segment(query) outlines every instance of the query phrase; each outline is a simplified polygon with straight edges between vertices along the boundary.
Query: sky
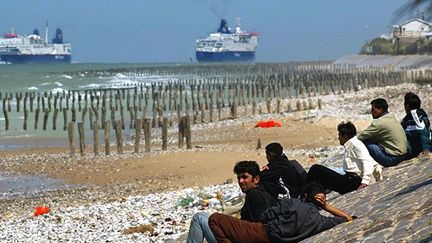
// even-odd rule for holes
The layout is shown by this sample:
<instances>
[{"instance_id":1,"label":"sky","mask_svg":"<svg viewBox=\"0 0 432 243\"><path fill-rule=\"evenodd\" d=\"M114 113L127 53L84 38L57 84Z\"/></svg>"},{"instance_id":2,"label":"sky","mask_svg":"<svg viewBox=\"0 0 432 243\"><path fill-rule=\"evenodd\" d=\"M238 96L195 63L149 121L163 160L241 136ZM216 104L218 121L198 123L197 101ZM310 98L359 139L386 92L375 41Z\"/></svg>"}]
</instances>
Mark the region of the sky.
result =
<instances>
[{"instance_id":1,"label":"sky","mask_svg":"<svg viewBox=\"0 0 432 243\"><path fill-rule=\"evenodd\" d=\"M36 27L44 37L46 21L49 26L49 40L53 38L56 28L60 27L63 31L64 40L72 44L72 61L79 63L149 63L186 62L195 57L195 40L217 30L221 18L225 18L232 28L236 25L237 17L241 17L241 25L244 30L259 32L259 43L256 53L256 62L271 62L333 60L345 55L358 53L362 45L368 40L389 32L395 12L407 0L273 0L269 1L259 0L1 0L0 9L2 13L0 24L0 34L10 32L12 28L19 34L30 34Z\"/></svg>"}]
</instances>

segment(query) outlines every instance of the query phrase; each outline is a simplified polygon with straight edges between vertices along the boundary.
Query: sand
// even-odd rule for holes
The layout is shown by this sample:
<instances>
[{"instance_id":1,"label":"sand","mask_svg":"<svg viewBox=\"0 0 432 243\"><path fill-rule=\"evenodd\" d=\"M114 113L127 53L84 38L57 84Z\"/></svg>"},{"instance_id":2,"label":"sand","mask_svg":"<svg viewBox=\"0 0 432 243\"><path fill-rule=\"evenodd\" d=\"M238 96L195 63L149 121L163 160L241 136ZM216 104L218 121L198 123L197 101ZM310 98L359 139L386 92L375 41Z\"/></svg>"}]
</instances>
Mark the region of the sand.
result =
<instances>
[{"instance_id":1,"label":"sand","mask_svg":"<svg viewBox=\"0 0 432 243\"><path fill-rule=\"evenodd\" d=\"M132 154L133 148L125 148L125 155L116 155L114 146L112 150L114 155L93 157L89 145L85 156L70 157L66 148L62 147L46 149L42 148L0 152L0 163L4 171L17 174L42 175L50 178L61 179L66 183L76 185L80 190L69 189L58 192L40 193L25 199L0 200L0 213L19 214L32 207L36 202L49 200L60 203L65 202L71 205L78 203L89 203L101 200L107 200L116 196L144 195L153 192L172 190L189 187L221 184L235 179L232 169L235 162L242 160L257 160L261 166L265 164L264 146L272 142L281 142L289 159L297 159L305 168L321 160L325 154L320 152L329 148L338 147L336 125L343 120L352 120L360 131L371 122L369 100L380 96L388 99L391 111L403 118L403 94L412 91L419 94L423 101L425 111L432 115L431 98L427 94L431 92L430 87L405 84L394 87L377 88L339 95L323 96L324 105L322 110L297 111L283 114L265 115L257 115L253 117L193 127L193 149L177 149L176 144L170 144L167 151L161 151L160 145L153 145L151 153ZM254 128L256 121L271 118L283 123L281 128ZM262 147L257 149L257 140L260 139ZM8 205L14 208L12 213Z\"/></svg>"}]
</instances>

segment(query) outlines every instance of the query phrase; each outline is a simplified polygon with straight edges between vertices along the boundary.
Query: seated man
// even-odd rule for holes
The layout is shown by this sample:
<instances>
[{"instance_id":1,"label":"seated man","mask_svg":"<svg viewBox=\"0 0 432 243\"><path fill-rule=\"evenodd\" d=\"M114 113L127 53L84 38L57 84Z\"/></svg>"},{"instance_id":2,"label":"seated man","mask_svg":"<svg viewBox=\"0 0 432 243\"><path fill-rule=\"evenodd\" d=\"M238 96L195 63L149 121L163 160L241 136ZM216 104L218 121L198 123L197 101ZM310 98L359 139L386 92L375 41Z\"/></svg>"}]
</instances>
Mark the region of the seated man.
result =
<instances>
[{"instance_id":1,"label":"seated man","mask_svg":"<svg viewBox=\"0 0 432 243\"><path fill-rule=\"evenodd\" d=\"M394 114L388 112L388 105L385 99L379 98L371 101L371 114L374 119L370 126L360 133L358 137L366 146L370 154L374 160L385 167L395 166L401 162L407 152L408 142L404 131L401 125L397 120Z\"/></svg>"},{"instance_id":2,"label":"seated man","mask_svg":"<svg viewBox=\"0 0 432 243\"><path fill-rule=\"evenodd\" d=\"M261 185L274 197L278 197L279 194L284 195L288 194L292 198L298 198L300 195L301 189L306 183L307 174L303 167L295 160L289 160L283 152L283 147L278 143L271 143L266 146L266 158L268 163L262 170L260 174L261 178Z\"/></svg>"},{"instance_id":3,"label":"seated man","mask_svg":"<svg viewBox=\"0 0 432 243\"><path fill-rule=\"evenodd\" d=\"M304 201L296 198L287 198L280 201L275 205L266 210L261 216L260 222L256 223L239 220L231 216L218 213L212 214L209 219L209 225L215 237L218 242L246 242L250 243L275 242L297 242L323 231L331 228L343 222L351 221L352 217L345 212L327 203L323 187L315 182L306 186ZM319 213L320 207L336 217L328 217L324 216Z\"/></svg>"},{"instance_id":4,"label":"seated man","mask_svg":"<svg viewBox=\"0 0 432 243\"><path fill-rule=\"evenodd\" d=\"M424 110L420 108L421 106L421 100L415 93L410 92L405 94L404 99L404 106L406 114L401 123L407 137L408 143L409 144L407 153L404 159L410 159L416 157L421 153L428 153L431 151L430 128L430 122L428 117Z\"/></svg>"},{"instance_id":5,"label":"seated man","mask_svg":"<svg viewBox=\"0 0 432 243\"><path fill-rule=\"evenodd\" d=\"M308 182L316 182L324 186L325 189L329 189L337 192L341 194L347 193L359 189L367 187L369 185L372 173L375 177L376 182L377 181L382 179L381 173L382 168L370 155L366 147L356 136L356 127L350 122L343 122L338 125L338 137L340 144L344 146L345 150L343 164L343 169L345 173L344 175L338 173L333 170L318 164L314 164L308 171Z\"/></svg>"},{"instance_id":6,"label":"seated man","mask_svg":"<svg viewBox=\"0 0 432 243\"><path fill-rule=\"evenodd\" d=\"M264 211L268 208L276 203L276 199L260 187L258 185L260 181L260 172L259 165L254 161L239 161L235 166L233 170L237 177L238 183L243 193L246 193L245 202L241 210L241 219L246 221L257 222ZM204 238L210 243L217 242L212 233L209 227L208 222L209 214L202 212L194 214L191 223L187 239L187 243L202 242Z\"/></svg>"}]
</instances>

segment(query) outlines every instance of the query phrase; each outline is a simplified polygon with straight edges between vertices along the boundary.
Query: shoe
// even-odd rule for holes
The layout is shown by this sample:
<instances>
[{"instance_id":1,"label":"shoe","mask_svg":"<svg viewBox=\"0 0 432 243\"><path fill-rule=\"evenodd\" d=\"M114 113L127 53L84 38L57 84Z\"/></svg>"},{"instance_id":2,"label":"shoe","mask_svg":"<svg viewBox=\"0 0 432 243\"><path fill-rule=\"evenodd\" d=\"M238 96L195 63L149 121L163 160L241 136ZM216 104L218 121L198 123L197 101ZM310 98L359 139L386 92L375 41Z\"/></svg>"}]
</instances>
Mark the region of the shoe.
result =
<instances>
[{"instance_id":1,"label":"shoe","mask_svg":"<svg viewBox=\"0 0 432 243\"><path fill-rule=\"evenodd\" d=\"M383 180L382 171L382 166L378 164L377 165L376 164L374 168L373 175L374 177L376 182L381 181L379 180Z\"/></svg>"}]
</instances>

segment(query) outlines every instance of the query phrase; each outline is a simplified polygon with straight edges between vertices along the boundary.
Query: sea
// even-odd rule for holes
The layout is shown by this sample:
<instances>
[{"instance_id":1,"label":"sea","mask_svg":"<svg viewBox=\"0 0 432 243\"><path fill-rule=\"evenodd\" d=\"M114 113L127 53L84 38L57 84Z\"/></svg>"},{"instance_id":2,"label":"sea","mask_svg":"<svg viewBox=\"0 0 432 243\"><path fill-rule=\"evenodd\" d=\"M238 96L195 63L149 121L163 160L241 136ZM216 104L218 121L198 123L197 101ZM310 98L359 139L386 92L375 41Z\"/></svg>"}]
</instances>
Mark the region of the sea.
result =
<instances>
[{"instance_id":1,"label":"sea","mask_svg":"<svg viewBox=\"0 0 432 243\"><path fill-rule=\"evenodd\" d=\"M127 86L143 85L148 85L153 82L162 82L175 81L186 76L172 75L163 71L179 65L192 65L190 64L168 63L157 63L141 64L137 63L121 64L109 64L91 63L89 64L17 65L0 64L0 91L3 96L18 93L33 92L38 93L51 92L55 95L57 92L61 94L67 91L106 88L119 88ZM57 125L59 128L55 131L48 129L43 132L41 128L42 124L43 113L39 113L39 127L37 130L33 129L34 123L34 113L29 113L29 122L27 130L23 130L22 126L24 118L22 110L19 112L14 112L16 103L11 101L12 110L9 114L10 120L10 128L7 132L5 129L5 118L2 111L2 102L0 102L0 151L44 147L68 147L66 131L62 129L63 124L62 114L59 112ZM128 70L146 70L151 67L152 72L136 74L128 72ZM159 68L162 74L158 73Z\"/></svg>"},{"instance_id":2,"label":"sea","mask_svg":"<svg viewBox=\"0 0 432 243\"><path fill-rule=\"evenodd\" d=\"M184 64L171 63L167 64L162 63L146 64L133 63L129 64L108 64L93 63L89 64L17 65L0 64L0 91L3 95L20 93L31 92L39 93L50 92L54 94L75 90L80 90L104 88L116 88L143 84L148 85L153 82L163 82L174 81L184 77L166 74L155 74L159 70L166 70ZM27 131L22 129L24 119L22 110L16 113L15 101L11 102L12 110L9 114L10 120L10 129L6 132L2 103L0 101L0 152L37 148L68 147L67 132L62 129L62 116L59 112L58 130L49 129L45 131L41 130L43 113L40 113L38 130L33 129L33 119L34 113L29 113L29 123ZM10 174L2 170L0 164L0 199L22 196L26 194L72 186L63 184L60 180L51 179L43 176L23 175ZM154 72L137 75L131 73L124 73L128 70L146 69L151 67ZM88 140L92 136L87 136Z\"/></svg>"}]
</instances>

